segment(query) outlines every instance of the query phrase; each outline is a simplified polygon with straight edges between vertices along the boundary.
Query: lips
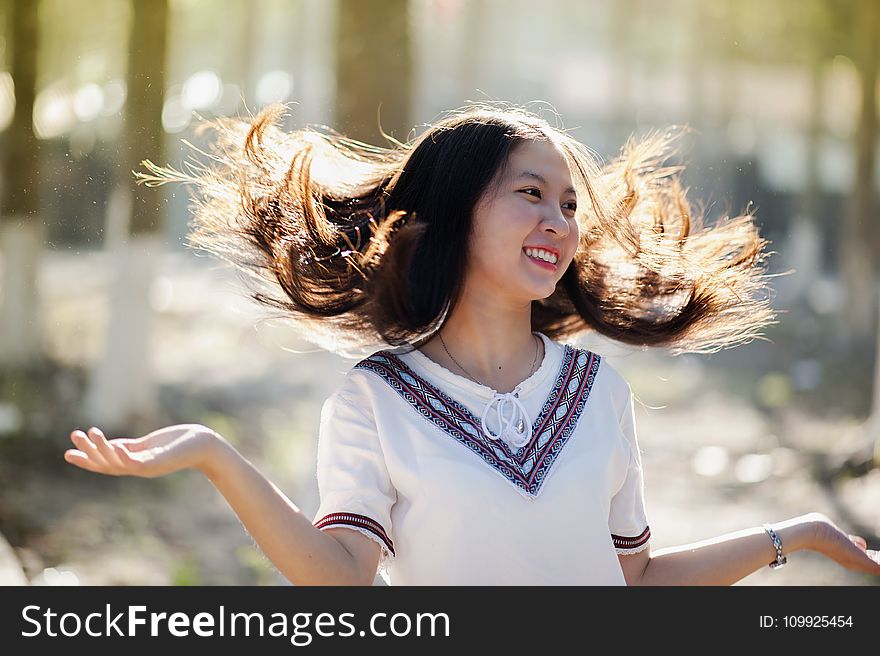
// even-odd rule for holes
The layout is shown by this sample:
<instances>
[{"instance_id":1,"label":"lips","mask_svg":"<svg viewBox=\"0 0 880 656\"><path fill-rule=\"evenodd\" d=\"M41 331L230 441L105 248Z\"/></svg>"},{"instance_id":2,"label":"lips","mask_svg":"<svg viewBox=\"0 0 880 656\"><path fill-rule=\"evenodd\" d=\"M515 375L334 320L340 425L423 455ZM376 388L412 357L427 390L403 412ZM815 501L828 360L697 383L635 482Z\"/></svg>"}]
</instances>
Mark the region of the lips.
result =
<instances>
[{"instance_id":1,"label":"lips","mask_svg":"<svg viewBox=\"0 0 880 656\"><path fill-rule=\"evenodd\" d=\"M528 256L523 249L523 256L530 262L546 270L551 271L557 271L557 264L553 264L549 262ZM559 257L557 253L557 258Z\"/></svg>"}]
</instances>

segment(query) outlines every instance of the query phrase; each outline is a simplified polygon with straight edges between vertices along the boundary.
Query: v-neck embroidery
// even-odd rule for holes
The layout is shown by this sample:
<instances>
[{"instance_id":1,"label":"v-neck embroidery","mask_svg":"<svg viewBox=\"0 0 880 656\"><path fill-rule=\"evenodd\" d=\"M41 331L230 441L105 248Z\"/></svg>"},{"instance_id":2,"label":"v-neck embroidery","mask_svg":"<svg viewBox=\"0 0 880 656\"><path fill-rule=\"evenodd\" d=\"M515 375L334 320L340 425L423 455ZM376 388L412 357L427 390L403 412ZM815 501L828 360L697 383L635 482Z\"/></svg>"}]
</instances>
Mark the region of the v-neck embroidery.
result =
<instances>
[{"instance_id":1,"label":"v-neck embroidery","mask_svg":"<svg viewBox=\"0 0 880 656\"><path fill-rule=\"evenodd\" d=\"M555 383L533 425L532 438L527 444L513 452L506 443L491 441L483 435L479 419L466 407L423 378L391 351L381 351L361 361L353 367L373 372L388 383L407 404L444 433L472 451L495 471L500 474L528 499L537 497L555 462L574 430L591 390L601 362L601 355L566 345L562 361ZM548 364L549 351L545 349L545 359L542 368Z\"/></svg>"}]
</instances>

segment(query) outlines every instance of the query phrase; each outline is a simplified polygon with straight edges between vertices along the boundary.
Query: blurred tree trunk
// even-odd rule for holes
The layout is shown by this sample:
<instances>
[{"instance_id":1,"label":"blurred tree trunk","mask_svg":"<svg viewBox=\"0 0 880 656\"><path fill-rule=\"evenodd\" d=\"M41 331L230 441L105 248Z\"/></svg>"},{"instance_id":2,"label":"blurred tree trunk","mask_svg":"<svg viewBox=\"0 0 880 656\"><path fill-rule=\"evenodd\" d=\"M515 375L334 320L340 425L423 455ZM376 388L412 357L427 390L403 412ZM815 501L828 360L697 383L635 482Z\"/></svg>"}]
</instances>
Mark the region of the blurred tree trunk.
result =
<instances>
[{"instance_id":1,"label":"blurred tree trunk","mask_svg":"<svg viewBox=\"0 0 880 656\"><path fill-rule=\"evenodd\" d=\"M3 255L2 295L0 299L0 363L7 365L24 365L38 361L44 355L39 312L38 278L40 254L43 247L45 230L39 215L39 148L33 125L33 112L37 81L38 21L38 1L8 2L8 42L12 41L11 72L14 84L15 102L14 118L6 136L7 143L2 156L2 167L5 178L0 193L0 249Z\"/></svg>"},{"instance_id":2,"label":"blurred tree trunk","mask_svg":"<svg viewBox=\"0 0 880 656\"><path fill-rule=\"evenodd\" d=\"M158 163L165 161L162 109L164 103L168 12L168 0L133 0L127 80L128 92L122 142L119 177L108 217L107 248L112 252L113 274L110 293L110 309L103 357L96 363L86 403L87 421L109 428L139 429L154 418L158 406L151 368L150 330L152 315L149 299L156 268L163 253L162 196L158 190L136 185L133 173L145 158Z\"/></svg>"},{"instance_id":3,"label":"blurred tree trunk","mask_svg":"<svg viewBox=\"0 0 880 656\"><path fill-rule=\"evenodd\" d=\"M226 84L236 84L240 86L240 96L237 100L234 110L230 110L232 103L224 97L230 92L224 88L223 110L231 113L240 113L246 108L253 112L257 112L256 87L258 82L255 67L258 62L258 52L257 48L260 43L258 12L264 10L265 4L249 2L243 5L244 14L230 26L233 32L230 36L229 48L233 53L231 59L227 59L226 73L222 75ZM236 6L236 13L242 8Z\"/></svg>"},{"instance_id":4,"label":"blurred tree trunk","mask_svg":"<svg viewBox=\"0 0 880 656\"><path fill-rule=\"evenodd\" d=\"M462 46L459 52L458 70L459 88L463 98L472 98L478 95L478 88L485 76L486 58L484 53L487 47L485 36L485 29L486 21L490 20L490 9L487 5L486 0L473 0L464 4L460 15L463 21L462 30Z\"/></svg>"},{"instance_id":5,"label":"blurred tree trunk","mask_svg":"<svg viewBox=\"0 0 880 656\"><path fill-rule=\"evenodd\" d=\"M875 316L880 310L876 280L877 271L874 264L878 257L878 239L880 233L875 212L875 147L877 135L877 110L876 93L880 52L880 2L859 3L859 17L857 29L858 42L856 46L859 58L857 62L862 90L862 104L855 144L857 161L856 176L845 231L842 271L847 290L846 321L852 336L858 340L869 335L872 319L877 319L876 346L871 415L866 424L874 439L874 464L880 467L880 317Z\"/></svg>"},{"instance_id":6,"label":"blurred tree trunk","mask_svg":"<svg viewBox=\"0 0 880 656\"><path fill-rule=\"evenodd\" d=\"M28 580L21 563L18 558L15 551L3 535L0 533L0 585L5 586L23 586L28 585Z\"/></svg>"},{"instance_id":7,"label":"blurred tree trunk","mask_svg":"<svg viewBox=\"0 0 880 656\"><path fill-rule=\"evenodd\" d=\"M875 467L880 468L880 328L878 328L876 337L875 366L873 384L873 395L871 415L866 423L866 427L869 435L874 441L873 463ZM880 298L878 298L878 312L880 312ZM878 326L880 326L880 317L878 317ZM880 297L880 290L878 290L878 297Z\"/></svg>"},{"instance_id":8,"label":"blurred tree trunk","mask_svg":"<svg viewBox=\"0 0 880 656\"><path fill-rule=\"evenodd\" d=\"M810 64L810 115L807 139L807 173L804 193L801 200L801 211L805 222L813 239L818 241L819 225L821 219L822 189L819 168L821 139L822 135L822 115L824 103L823 92L823 59L816 52ZM805 272L803 283L812 284L822 269L821 253L816 242L814 246L817 250L812 254L814 258L811 269Z\"/></svg>"},{"instance_id":9,"label":"blurred tree trunk","mask_svg":"<svg viewBox=\"0 0 880 656\"><path fill-rule=\"evenodd\" d=\"M805 162L806 174L803 192L797 200L797 211L792 218L788 230L786 263L794 270L793 275L780 279L776 288L784 292L788 302L802 302L806 293L820 276L823 267L820 231L822 189L819 170L820 148L822 134L823 86L823 58L817 48L811 48L811 56L808 62L809 86L809 120L805 136L806 146Z\"/></svg>"},{"instance_id":10,"label":"blurred tree trunk","mask_svg":"<svg viewBox=\"0 0 880 656\"><path fill-rule=\"evenodd\" d=\"M379 119L383 131L401 141L405 141L411 127L410 107L412 58L410 44L408 0L340 0L338 5L337 52L336 64L337 100L336 128L349 137L384 147L388 145L380 131Z\"/></svg>"},{"instance_id":11,"label":"blurred tree trunk","mask_svg":"<svg viewBox=\"0 0 880 656\"><path fill-rule=\"evenodd\" d=\"M862 93L862 106L855 138L856 163L856 176L845 221L841 253L841 269L846 295L843 324L856 344L863 343L869 337L875 314L875 273L873 263L877 256L872 247L876 231L874 209L874 166L877 129L877 112L876 91L880 50L880 2L858 3L859 19L856 26L856 39L857 65Z\"/></svg>"}]
</instances>

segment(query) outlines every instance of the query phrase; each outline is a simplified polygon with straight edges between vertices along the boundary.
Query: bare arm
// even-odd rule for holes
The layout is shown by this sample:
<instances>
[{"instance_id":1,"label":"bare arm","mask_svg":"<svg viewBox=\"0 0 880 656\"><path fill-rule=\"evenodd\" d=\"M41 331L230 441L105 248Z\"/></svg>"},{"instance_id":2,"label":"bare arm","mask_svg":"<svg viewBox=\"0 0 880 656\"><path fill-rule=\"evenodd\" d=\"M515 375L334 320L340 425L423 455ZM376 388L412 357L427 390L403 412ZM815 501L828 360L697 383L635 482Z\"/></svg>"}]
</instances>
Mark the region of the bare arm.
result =
<instances>
[{"instance_id":1,"label":"bare arm","mask_svg":"<svg viewBox=\"0 0 880 656\"><path fill-rule=\"evenodd\" d=\"M200 470L221 493L249 533L280 572L295 585L370 585L374 578L380 554L380 546L360 533L344 528L320 530L270 481L216 432L197 424L167 426L140 438L107 440L100 430L93 428L86 433L76 430L70 436L77 448L64 452L67 462L93 472L117 476L127 475L151 478L187 469Z\"/></svg>"},{"instance_id":2,"label":"bare arm","mask_svg":"<svg viewBox=\"0 0 880 656\"><path fill-rule=\"evenodd\" d=\"M621 565L629 585L730 585L766 566L776 558L776 552L769 537L763 527L756 527L681 546L665 548L653 553L648 550L629 556L620 556ZM785 555L805 549L818 551L847 567L880 575L877 551L867 550L865 541L857 536L850 536L840 530L824 515L813 513L771 525L781 540Z\"/></svg>"},{"instance_id":3,"label":"bare arm","mask_svg":"<svg viewBox=\"0 0 880 656\"><path fill-rule=\"evenodd\" d=\"M360 533L346 529L331 529L324 531L318 530L291 500L256 468L225 441L217 441L214 447L214 455L201 469L234 511L248 532L281 573L293 583L301 585L372 585L379 559L379 545Z\"/></svg>"}]
</instances>

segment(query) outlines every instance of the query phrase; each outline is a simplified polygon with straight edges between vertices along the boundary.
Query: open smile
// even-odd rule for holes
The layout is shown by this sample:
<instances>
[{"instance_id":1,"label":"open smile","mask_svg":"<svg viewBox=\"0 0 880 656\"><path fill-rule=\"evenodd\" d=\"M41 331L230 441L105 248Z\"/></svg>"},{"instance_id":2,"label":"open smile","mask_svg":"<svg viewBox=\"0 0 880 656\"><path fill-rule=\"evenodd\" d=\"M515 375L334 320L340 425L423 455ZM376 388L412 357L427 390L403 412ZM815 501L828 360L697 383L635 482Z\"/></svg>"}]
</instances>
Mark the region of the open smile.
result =
<instances>
[{"instance_id":1,"label":"open smile","mask_svg":"<svg viewBox=\"0 0 880 656\"><path fill-rule=\"evenodd\" d=\"M538 250L529 248L523 248L523 256L531 263L548 271L555 271L559 268L555 262L548 261L548 259L556 260L558 262L559 256L554 253L551 254L549 251Z\"/></svg>"}]
</instances>

